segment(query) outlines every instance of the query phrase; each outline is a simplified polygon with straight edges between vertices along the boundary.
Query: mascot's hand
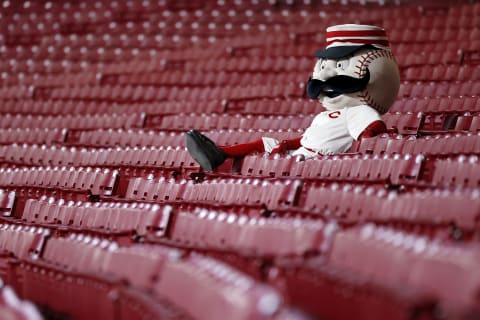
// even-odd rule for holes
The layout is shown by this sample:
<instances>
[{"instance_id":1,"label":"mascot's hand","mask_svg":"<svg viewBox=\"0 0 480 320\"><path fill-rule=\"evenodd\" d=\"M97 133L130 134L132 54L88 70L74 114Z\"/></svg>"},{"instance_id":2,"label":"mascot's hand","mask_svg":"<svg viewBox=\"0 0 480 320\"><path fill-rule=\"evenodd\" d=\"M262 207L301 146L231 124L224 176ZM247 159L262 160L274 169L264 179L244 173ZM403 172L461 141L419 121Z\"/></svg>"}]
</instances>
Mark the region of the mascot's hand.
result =
<instances>
[{"instance_id":1,"label":"mascot's hand","mask_svg":"<svg viewBox=\"0 0 480 320\"><path fill-rule=\"evenodd\" d=\"M281 142L275 147L274 147L270 153L273 154L279 154L284 153L289 150L288 147L288 142L285 140Z\"/></svg>"},{"instance_id":2,"label":"mascot's hand","mask_svg":"<svg viewBox=\"0 0 480 320\"><path fill-rule=\"evenodd\" d=\"M301 143L300 142L302 137L301 136L296 138L281 141L279 144L272 149L271 154L276 154L285 153L290 150L295 150L301 147Z\"/></svg>"}]
</instances>

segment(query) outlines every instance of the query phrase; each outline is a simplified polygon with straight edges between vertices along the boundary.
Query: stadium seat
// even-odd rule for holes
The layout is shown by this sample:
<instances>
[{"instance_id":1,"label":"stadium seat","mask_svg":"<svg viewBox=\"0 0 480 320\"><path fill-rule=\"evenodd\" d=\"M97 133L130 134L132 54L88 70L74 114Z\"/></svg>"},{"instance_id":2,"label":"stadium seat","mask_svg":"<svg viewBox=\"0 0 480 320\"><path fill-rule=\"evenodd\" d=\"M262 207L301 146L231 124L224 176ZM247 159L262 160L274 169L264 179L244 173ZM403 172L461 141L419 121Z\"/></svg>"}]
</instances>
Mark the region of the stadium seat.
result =
<instances>
[{"instance_id":1,"label":"stadium seat","mask_svg":"<svg viewBox=\"0 0 480 320\"><path fill-rule=\"evenodd\" d=\"M13 211L14 205L15 205L16 195L14 191L10 191L10 192L0 189L0 212L2 212L2 216L11 216Z\"/></svg>"}]
</instances>

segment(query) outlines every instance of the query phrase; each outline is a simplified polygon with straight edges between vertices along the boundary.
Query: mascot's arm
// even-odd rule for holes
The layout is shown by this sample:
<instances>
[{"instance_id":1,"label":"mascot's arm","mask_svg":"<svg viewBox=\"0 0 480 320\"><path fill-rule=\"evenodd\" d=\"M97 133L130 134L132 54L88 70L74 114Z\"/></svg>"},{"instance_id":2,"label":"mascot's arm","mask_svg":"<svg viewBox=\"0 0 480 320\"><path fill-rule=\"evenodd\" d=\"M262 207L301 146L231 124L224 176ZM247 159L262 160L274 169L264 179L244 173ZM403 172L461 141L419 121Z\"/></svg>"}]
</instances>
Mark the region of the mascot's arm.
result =
<instances>
[{"instance_id":1,"label":"mascot's arm","mask_svg":"<svg viewBox=\"0 0 480 320\"><path fill-rule=\"evenodd\" d=\"M272 150L271 154L274 154L283 153L289 150L295 150L301 147L301 145L300 141L302 138L302 136L295 138L281 141L278 146L277 146Z\"/></svg>"},{"instance_id":2,"label":"mascot's arm","mask_svg":"<svg viewBox=\"0 0 480 320\"><path fill-rule=\"evenodd\" d=\"M373 122L364 129L360 135L359 134L358 140L365 138L372 137L387 132L386 124L381 120L377 120ZM295 150L301 147L301 143L300 143L302 136L295 138L281 141L278 146L277 146L272 150L271 154L283 153L289 150Z\"/></svg>"},{"instance_id":3,"label":"mascot's arm","mask_svg":"<svg viewBox=\"0 0 480 320\"><path fill-rule=\"evenodd\" d=\"M366 138L375 136L387 132L387 130L386 126L384 122L380 120L375 120L377 121L372 122L368 127L364 129L360 135L359 134L358 140L361 140L362 138Z\"/></svg>"}]
</instances>

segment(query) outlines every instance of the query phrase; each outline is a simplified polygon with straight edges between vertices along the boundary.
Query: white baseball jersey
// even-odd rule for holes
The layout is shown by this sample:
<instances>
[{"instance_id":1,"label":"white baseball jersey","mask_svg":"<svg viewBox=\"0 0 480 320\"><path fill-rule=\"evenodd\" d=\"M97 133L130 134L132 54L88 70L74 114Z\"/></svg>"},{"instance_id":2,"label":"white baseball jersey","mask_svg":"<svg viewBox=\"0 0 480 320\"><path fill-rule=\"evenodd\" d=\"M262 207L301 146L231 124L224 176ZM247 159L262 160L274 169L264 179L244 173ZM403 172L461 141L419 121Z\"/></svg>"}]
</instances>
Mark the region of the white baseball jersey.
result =
<instances>
[{"instance_id":1,"label":"white baseball jersey","mask_svg":"<svg viewBox=\"0 0 480 320\"><path fill-rule=\"evenodd\" d=\"M328 155L347 152L350 148L354 139L357 140L361 133L372 123L378 120L382 121L380 114L374 109L367 105L361 105L353 107L349 107L333 111L326 111L319 114L315 117L309 128L307 128L301 140L301 144L303 147L293 152L293 155L302 154L308 157L316 155L307 149L315 150L320 154Z\"/></svg>"}]
</instances>

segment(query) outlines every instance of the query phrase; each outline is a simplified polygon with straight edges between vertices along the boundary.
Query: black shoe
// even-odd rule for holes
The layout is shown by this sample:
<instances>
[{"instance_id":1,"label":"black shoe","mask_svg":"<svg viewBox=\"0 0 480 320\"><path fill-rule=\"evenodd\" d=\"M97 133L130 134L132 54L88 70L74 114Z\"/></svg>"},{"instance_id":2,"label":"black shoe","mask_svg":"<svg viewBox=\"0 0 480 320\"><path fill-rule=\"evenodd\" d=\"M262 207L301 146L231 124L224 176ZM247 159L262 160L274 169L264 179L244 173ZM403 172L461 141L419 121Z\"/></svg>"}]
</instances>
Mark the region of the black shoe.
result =
<instances>
[{"instance_id":1,"label":"black shoe","mask_svg":"<svg viewBox=\"0 0 480 320\"><path fill-rule=\"evenodd\" d=\"M196 130L191 130L186 133L185 137L186 141L186 146L188 151L194 160L199 163L203 170L210 172L223 163L227 157L215 144L214 142L207 137Z\"/></svg>"}]
</instances>

